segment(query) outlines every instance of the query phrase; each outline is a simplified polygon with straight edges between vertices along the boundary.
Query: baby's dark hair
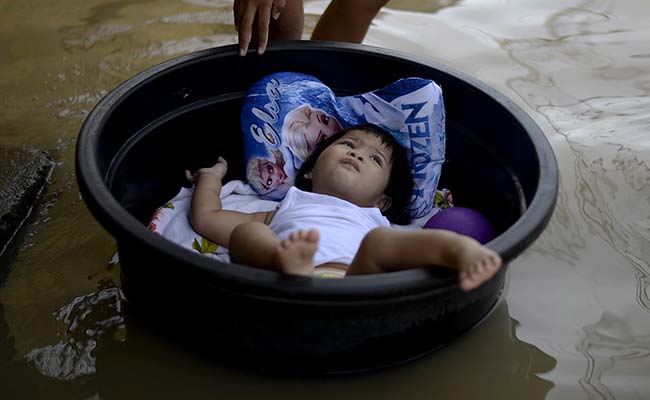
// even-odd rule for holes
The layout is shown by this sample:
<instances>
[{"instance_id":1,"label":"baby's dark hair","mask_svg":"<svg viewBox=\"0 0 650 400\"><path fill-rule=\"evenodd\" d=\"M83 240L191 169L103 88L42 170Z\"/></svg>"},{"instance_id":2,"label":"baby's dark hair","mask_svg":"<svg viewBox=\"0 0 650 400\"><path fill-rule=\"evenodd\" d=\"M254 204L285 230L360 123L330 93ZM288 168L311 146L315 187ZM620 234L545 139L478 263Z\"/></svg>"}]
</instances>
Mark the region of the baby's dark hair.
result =
<instances>
[{"instance_id":1,"label":"baby's dark hair","mask_svg":"<svg viewBox=\"0 0 650 400\"><path fill-rule=\"evenodd\" d=\"M404 225L410 223L411 219L405 208L410 204L414 183L408 158L405 148L399 144L393 135L384 129L374 124L367 123L351 126L338 132L321 143L303 163L296 176L295 185L300 190L312 192L312 181L304 176L314 168L318 158L325 149L352 130L358 130L376 135L391 151L391 169L388 183L384 194L391 198L391 206L382 213L392 223Z\"/></svg>"}]
</instances>

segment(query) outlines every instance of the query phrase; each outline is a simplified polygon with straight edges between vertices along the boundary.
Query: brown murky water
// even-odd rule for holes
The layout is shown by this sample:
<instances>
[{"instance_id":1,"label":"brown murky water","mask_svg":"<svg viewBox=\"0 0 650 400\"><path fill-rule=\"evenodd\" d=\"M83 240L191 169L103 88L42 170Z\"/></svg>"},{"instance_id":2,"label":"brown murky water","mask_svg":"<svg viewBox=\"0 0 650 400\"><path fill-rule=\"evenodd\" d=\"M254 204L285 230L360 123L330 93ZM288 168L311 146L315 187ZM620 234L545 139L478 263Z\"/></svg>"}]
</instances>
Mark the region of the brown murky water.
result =
<instances>
[{"instance_id":1,"label":"brown murky water","mask_svg":"<svg viewBox=\"0 0 650 400\"><path fill-rule=\"evenodd\" d=\"M542 126L556 153L561 172L560 193L553 220L537 242L510 264L507 296L490 319L440 352L405 366L360 376L311 380L259 376L210 364L147 331L125 311L119 289L119 265L109 264L116 245L95 221L80 199L74 179L74 144L82 119L103 94L137 72L176 55L234 42L230 0L78 1L44 2L0 0L0 143L29 144L50 151L58 162L52 181L0 290L0 398L69 398L92 399L157 397L162 398L362 398L385 399L461 398L650 399L650 55L650 4L645 0L475 0L395 0L377 18L365 43L396 49L451 65L492 85L518 103ZM307 1L307 35L328 2Z\"/></svg>"}]
</instances>

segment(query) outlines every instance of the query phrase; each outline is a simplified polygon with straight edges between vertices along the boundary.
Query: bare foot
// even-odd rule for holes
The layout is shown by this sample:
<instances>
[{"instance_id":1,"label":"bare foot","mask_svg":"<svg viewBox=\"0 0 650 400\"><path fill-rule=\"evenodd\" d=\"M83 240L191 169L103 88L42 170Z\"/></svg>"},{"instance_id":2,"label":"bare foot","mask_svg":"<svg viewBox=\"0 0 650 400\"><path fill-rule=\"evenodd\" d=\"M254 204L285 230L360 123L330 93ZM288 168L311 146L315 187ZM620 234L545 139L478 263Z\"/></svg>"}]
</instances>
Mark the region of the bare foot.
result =
<instances>
[{"instance_id":1,"label":"bare foot","mask_svg":"<svg viewBox=\"0 0 650 400\"><path fill-rule=\"evenodd\" d=\"M459 271L459 280L460 288L464 291L469 291L478 287L493 276L501 267L502 261L499 255L495 252L472 239L467 238L459 250L459 263L458 267Z\"/></svg>"},{"instance_id":2,"label":"bare foot","mask_svg":"<svg viewBox=\"0 0 650 400\"><path fill-rule=\"evenodd\" d=\"M319 232L313 229L308 231L301 230L291 233L289 237L281 241L277 249L277 260L280 270L288 274L297 275L312 275L313 271L313 257L318 248Z\"/></svg>"}]
</instances>

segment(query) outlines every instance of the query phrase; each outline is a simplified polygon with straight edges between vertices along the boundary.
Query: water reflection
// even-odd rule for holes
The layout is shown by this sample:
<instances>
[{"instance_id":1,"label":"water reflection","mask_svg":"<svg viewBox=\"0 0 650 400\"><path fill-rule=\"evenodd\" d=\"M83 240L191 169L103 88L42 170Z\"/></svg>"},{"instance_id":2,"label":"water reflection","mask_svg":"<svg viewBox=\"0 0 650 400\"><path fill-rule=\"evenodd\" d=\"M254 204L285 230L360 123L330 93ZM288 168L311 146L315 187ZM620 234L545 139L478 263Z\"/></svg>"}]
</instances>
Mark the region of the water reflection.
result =
<instances>
[{"instance_id":1,"label":"water reflection","mask_svg":"<svg viewBox=\"0 0 650 400\"><path fill-rule=\"evenodd\" d=\"M24 356L27 361L33 363L39 372L45 376L62 380L71 380L96 373L94 351L97 346L97 342L108 335L114 339L125 336L120 331L124 330L123 318L121 311L124 297L118 287L107 287L96 292L75 298L72 302L55 311L54 315L56 320L64 322L67 327L64 338L55 344L33 349Z\"/></svg>"},{"instance_id":2,"label":"water reflection","mask_svg":"<svg viewBox=\"0 0 650 400\"><path fill-rule=\"evenodd\" d=\"M1 376L12 376L11 382L2 380L0 384L3 394L14 393L21 398L39 398L46 394L48 398L148 398L154 395L158 398L176 398L180 395L189 398L213 398L216 392L225 398L279 398L306 396L317 399L342 398L394 399L396 395L409 399L440 398L474 399L479 398L516 398L543 399L552 387L552 383L539 376L555 368L555 360L534 346L518 339L516 335L517 322L510 318L507 304L503 301L481 326L456 340L452 345L424 358L402 366L363 375L315 379L264 375L233 369L212 360L204 360L199 353L184 351L181 343L169 341L159 332L152 331L131 313L119 288L107 275L116 276L119 268L111 266L107 270L90 279L99 279L97 290L75 298L52 313L49 318L57 322L56 338L50 344L40 345L22 355L14 341L16 330L10 329L0 306L0 354L6 362L0 365Z\"/></svg>"},{"instance_id":3,"label":"water reflection","mask_svg":"<svg viewBox=\"0 0 650 400\"><path fill-rule=\"evenodd\" d=\"M650 99L646 96L610 97L611 83L639 87L650 78L650 70L613 56L604 51L617 41L618 30L605 24L611 20L607 13L613 3L606 1L586 1L580 6L555 13L547 21L545 25L552 39L522 39L501 41L501 45L515 61L529 72L526 77L510 79L507 84L532 108L544 116L557 133L563 136L574 159L572 168L564 167L571 175L563 174L563 184L555 219L562 227L563 232L555 237L562 242L547 248L549 234L542 246L535 246L548 254L562 255L585 246L580 231L584 222L591 234L595 234L627 260L641 277L637 282L637 303L650 312L647 282L650 271L650 255L649 218L639 220L635 215L650 215L650 204L646 201L650 196L650 143L644 136L650 128ZM568 198L578 198L579 217L567 202ZM580 81L595 73L601 78L591 84ZM632 206L640 213L629 213ZM634 52L634 47L630 46L627 52Z\"/></svg>"},{"instance_id":4,"label":"water reflection","mask_svg":"<svg viewBox=\"0 0 650 400\"><path fill-rule=\"evenodd\" d=\"M632 398L641 395L634 387L621 389L621 397L617 397L608 386L625 378L639 380L646 380L647 386L647 370L643 358L650 356L650 335L646 327L639 327L627 320L612 313L605 313L600 320L593 324L584 327L585 337L577 348L587 361L587 367L584 377L580 378L579 383L590 397L596 399ZM615 370L620 362L624 362L627 366L624 376Z\"/></svg>"},{"instance_id":5,"label":"water reflection","mask_svg":"<svg viewBox=\"0 0 650 400\"><path fill-rule=\"evenodd\" d=\"M547 285L556 295L555 307L569 308L544 317L526 318L533 325L518 334L535 342L555 343L554 348L564 362L563 369L554 371L550 378L561 383L574 362L568 356L573 353L572 346L585 357L584 375L578 382L588 398L608 399L636 397L649 390L641 376L648 361L647 315L649 311L650 237L650 145L646 133L650 128L650 102L647 89L650 70L638 55L647 51L644 29L637 30L629 18L630 27L616 23L616 1L582 1L579 5L551 13L544 23L548 37L504 39L497 42L526 74L508 79L507 84L551 129L561 169L561 184L557 207L551 224L534 246L525 262L531 267L544 266L547 271ZM513 275L513 288L540 276L529 268L519 281ZM532 313L538 306L531 300L514 315ZM556 394L572 392L565 384ZM583 327L581 332L572 331L571 324ZM541 325L550 318L556 319L541 329ZM570 294L574 289L583 296ZM542 302L544 295L533 297ZM515 294L510 299L524 298Z\"/></svg>"},{"instance_id":6,"label":"water reflection","mask_svg":"<svg viewBox=\"0 0 650 400\"><path fill-rule=\"evenodd\" d=\"M394 399L396 395L406 398L453 398L464 399L487 398L518 398L543 399L553 385L539 376L555 367L555 360L540 351L536 347L518 340L515 335L516 322L509 318L506 302L502 302L489 319L477 329L462 337L451 346L423 359L400 367L363 375L317 379L268 376L235 370L201 359L200 355L183 351L177 343L169 342L139 323L139 319L123 309L123 299L118 289L109 285L95 292L77 298L57 311L53 317L65 321L66 331L56 344L34 349L25 357L41 374L55 379L87 382L90 377L96 396L103 399L155 397L160 398L177 398L181 393L187 398L208 398L216 393L225 398L279 398L306 396L316 399L343 398L365 398ZM472 384L464 384L458 376L472 376Z\"/></svg>"}]
</instances>

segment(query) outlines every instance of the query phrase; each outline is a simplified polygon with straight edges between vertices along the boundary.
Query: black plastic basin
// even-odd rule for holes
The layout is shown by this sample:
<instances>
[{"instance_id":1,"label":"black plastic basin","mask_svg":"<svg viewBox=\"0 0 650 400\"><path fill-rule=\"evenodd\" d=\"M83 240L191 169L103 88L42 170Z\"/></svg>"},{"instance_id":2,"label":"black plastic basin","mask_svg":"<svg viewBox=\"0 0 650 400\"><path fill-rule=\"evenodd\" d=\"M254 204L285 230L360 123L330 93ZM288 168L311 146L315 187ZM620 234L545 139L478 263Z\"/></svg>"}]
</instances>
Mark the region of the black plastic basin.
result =
<instances>
[{"instance_id":1,"label":"black plastic basin","mask_svg":"<svg viewBox=\"0 0 650 400\"><path fill-rule=\"evenodd\" d=\"M443 269L422 269L336 279L297 278L240 265L219 263L187 250L147 230L146 224L155 209L175 195L184 182L184 170L212 164L218 155L226 156L231 167L227 179L243 179L244 171L239 115L245 91L253 82L275 71L293 71L315 75L341 96L377 89L405 76L434 79L443 89L447 114L447 159L443 168L441 185L452 190L456 204L478 210L492 222L498 236L487 245L501 254L506 263L523 251L544 229L555 205L559 177L553 152L542 131L519 107L491 88L463 74L437 64L392 51L357 45L316 42L286 42L273 44L262 57L251 53L242 59L233 45L182 56L151 68L126 81L102 99L86 119L78 139L76 160L77 178L83 198L94 216L116 239L120 254L123 289L134 311L144 319L204 354L225 363L275 372L306 373L336 373L366 370L400 363L434 351L483 320L500 297L507 266L482 287L467 294L459 290L455 274Z\"/></svg>"}]
</instances>

